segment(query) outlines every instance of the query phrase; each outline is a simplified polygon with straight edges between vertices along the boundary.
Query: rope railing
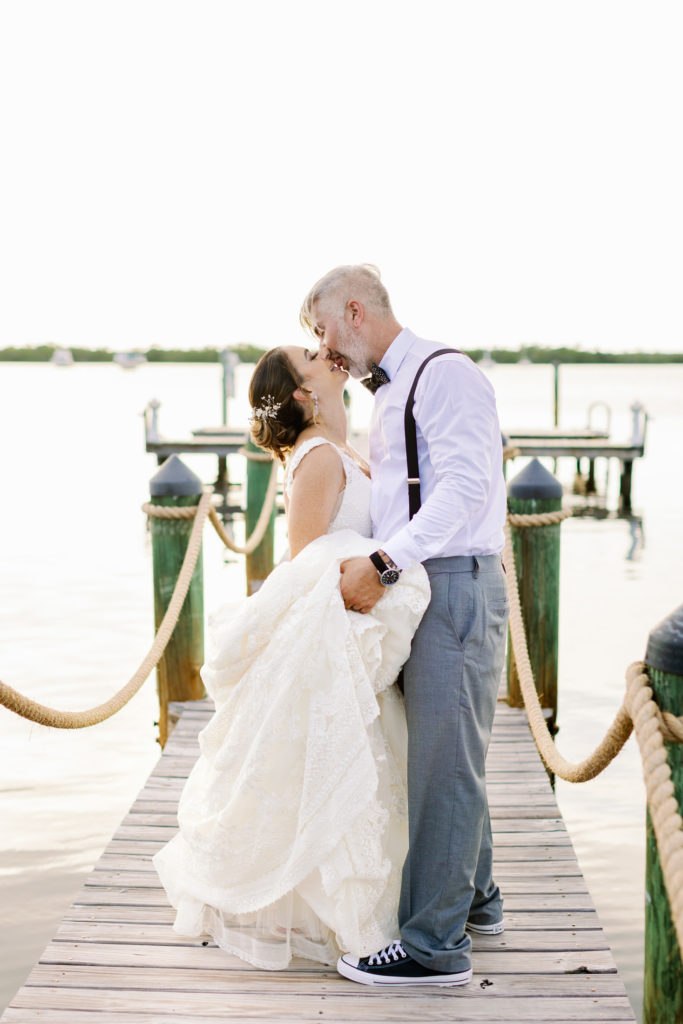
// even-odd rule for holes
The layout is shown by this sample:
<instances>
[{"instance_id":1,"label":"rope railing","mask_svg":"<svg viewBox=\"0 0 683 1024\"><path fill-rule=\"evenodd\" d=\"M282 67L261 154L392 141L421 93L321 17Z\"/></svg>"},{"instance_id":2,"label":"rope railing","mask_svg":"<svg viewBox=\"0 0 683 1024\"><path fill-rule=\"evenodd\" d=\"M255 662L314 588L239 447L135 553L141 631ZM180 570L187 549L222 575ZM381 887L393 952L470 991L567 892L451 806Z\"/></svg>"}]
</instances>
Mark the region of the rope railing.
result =
<instances>
[{"instance_id":1,"label":"rope railing","mask_svg":"<svg viewBox=\"0 0 683 1024\"><path fill-rule=\"evenodd\" d=\"M683 742L683 719L659 709L653 697L645 664L636 661L626 671L627 690L623 702L603 739L589 756L579 763L568 762L559 752L549 730L539 701L530 660L520 601L511 527L531 528L558 524L571 513L559 509L555 512L521 515L508 515L505 531L504 561L510 608L510 637L522 695L533 738L543 762L549 770L566 781L576 783L593 779L605 769L617 755L634 729L641 753L648 805L660 856L660 861L680 951L683 958L683 823L676 799L664 742Z\"/></svg>"},{"instance_id":2,"label":"rope railing","mask_svg":"<svg viewBox=\"0 0 683 1024\"><path fill-rule=\"evenodd\" d=\"M513 444L507 443L503 445L503 460L504 462L508 461L517 457L521 454L521 450Z\"/></svg>"},{"instance_id":3,"label":"rope railing","mask_svg":"<svg viewBox=\"0 0 683 1024\"><path fill-rule=\"evenodd\" d=\"M106 702L82 711L61 710L39 703L0 681L0 705L26 719L45 726L63 729L79 729L98 724L115 714L125 706L139 690L164 653L177 622L190 585L201 547L204 526L208 517L223 542L232 551L248 555L256 549L265 535L273 509L277 491L278 465L268 454L243 450L245 456L256 461L272 461L273 465L263 505L253 532L244 545L237 545L224 528L212 503L212 490L206 489L197 506L169 507L146 503L141 507L148 516L170 519L194 519L185 555L169 604L149 650L138 668L129 681Z\"/></svg>"},{"instance_id":4,"label":"rope railing","mask_svg":"<svg viewBox=\"0 0 683 1024\"><path fill-rule=\"evenodd\" d=\"M212 494L207 490L192 511L197 514L191 531L185 556L167 609L148 652L129 682L106 702L84 711L63 711L36 702L0 681L0 703L20 716L42 725L64 729L78 729L98 724L115 714L133 698L162 656L174 629L187 594L201 546L204 525L211 508Z\"/></svg>"},{"instance_id":5,"label":"rope railing","mask_svg":"<svg viewBox=\"0 0 683 1024\"><path fill-rule=\"evenodd\" d=\"M268 456L266 461L273 461L271 473L265 497L259 516L252 533L246 540L244 545L238 545L225 529L215 508L211 507L208 514L213 526L224 545L230 550L239 554L250 555L259 545L263 539L267 530L277 494L278 472L278 464ZM193 518L198 510L196 506L177 507L161 506L148 502L143 504L142 509L148 516L156 518L176 519ZM251 455L261 453L247 453Z\"/></svg>"},{"instance_id":6,"label":"rope railing","mask_svg":"<svg viewBox=\"0 0 683 1024\"><path fill-rule=\"evenodd\" d=\"M627 688L624 700L601 743L582 762L572 763L561 755L549 730L538 697L531 666L519 594L511 527L531 528L558 524L571 513L562 510L532 515L509 515L506 523L504 557L510 608L510 637L522 695L534 742L548 770L573 784L593 779L613 761L634 729L642 757L647 799L679 946L683 952L683 824L675 795L664 742L683 742L683 719L660 710L655 703L644 663L636 662L626 670ZM212 492L207 488L196 506L177 508L146 503L142 509L150 516L173 519L194 518L183 562L168 607L148 652L129 682L107 701L84 711L62 711L36 702L0 681L0 704L24 718L43 725L65 729L85 728L108 719L132 699L162 656L178 620L199 555L204 526L208 517L224 544L234 551L249 555L262 540L273 509L277 487L277 465L274 461L268 487L256 526L244 545L238 546L223 527L212 503Z\"/></svg>"}]
</instances>

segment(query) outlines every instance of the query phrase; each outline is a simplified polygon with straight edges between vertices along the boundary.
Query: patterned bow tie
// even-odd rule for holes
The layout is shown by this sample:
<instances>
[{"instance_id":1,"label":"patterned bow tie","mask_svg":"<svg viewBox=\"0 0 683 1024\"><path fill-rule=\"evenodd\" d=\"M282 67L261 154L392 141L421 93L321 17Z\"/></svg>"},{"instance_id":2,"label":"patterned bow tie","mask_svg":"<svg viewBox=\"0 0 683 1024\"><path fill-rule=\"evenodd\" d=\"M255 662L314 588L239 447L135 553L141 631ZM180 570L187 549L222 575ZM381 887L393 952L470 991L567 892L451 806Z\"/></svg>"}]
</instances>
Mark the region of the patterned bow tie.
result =
<instances>
[{"instance_id":1,"label":"patterned bow tie","mask_svg":"<svg viewBox=\"0 0 683 1024\"><path fill-rule=\"evenodd\" d=\"M382 368L374 363L371 366L371 375L365 378L361 379L361 383L373 394L383 385L390 382L390 378Z\"/></svg>"}]
</instances>

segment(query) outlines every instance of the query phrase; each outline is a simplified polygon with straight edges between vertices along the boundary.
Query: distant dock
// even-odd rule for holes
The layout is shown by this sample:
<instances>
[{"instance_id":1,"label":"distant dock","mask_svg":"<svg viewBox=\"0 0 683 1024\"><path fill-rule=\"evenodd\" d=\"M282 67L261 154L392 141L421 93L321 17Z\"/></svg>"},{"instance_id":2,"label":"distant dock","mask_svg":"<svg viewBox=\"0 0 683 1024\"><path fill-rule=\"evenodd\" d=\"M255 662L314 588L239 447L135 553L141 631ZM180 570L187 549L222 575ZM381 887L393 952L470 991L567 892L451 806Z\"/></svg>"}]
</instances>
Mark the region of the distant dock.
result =
<instances>
[{"instance_id":1,"label":"distant dock","mask_svg":"<svg viewBox=\"0 0 683 1024\"><path fill-rule=\"evenodd\" d=\"M634 406L634 426L631 440L619 444L611 441L607 432L595 431L589 428L568 430L559 428L510 430L506 435L510 445L515 448L520 456L551 458L555 460L568 457L576 460L576 469L579 476L582 472L582 460L589 460L585 484L586 494L596 494L596 483L595 468L597 459L619 459L620 468L619 511L628 516L632 511L632 490L633 468L635 460L644 456L647 416L639 406Z\"/></svg>"},{"instance_id":2,"label":"distant dock","mask_svg":"<svg viewBox=\"0 0 683 1024\"><path fill-rule=\"evenodd\" d=\"M608 408L606 429L595 429L590 424L584 428L517 428L504 431L506 439L520 456L549 458L556 460L569 457L576 460L577 475L582 475L582 462L588 461L585 483L586 493L590 495L597 493L596 476L596 460L618 459L620 466L619 511L629 517L632 512L632 486L634 461L644 456L648 415L637 402L632 408L633 422L631 439L620 443L611 441L609 431L611 412ZM189 438L165 438L159 434L158 413L160 402L150 402L144 412L146 451L155 455L159 464L172 455L191 454L209 454L217 457L217 476L214 489L226 497L232 485L227 470L227 457L243 450L248 438L248 429L225 426L195 430ZM226 500L225 511L232 512L236 507L228 505Z\"/></svg>"}]
</instances>

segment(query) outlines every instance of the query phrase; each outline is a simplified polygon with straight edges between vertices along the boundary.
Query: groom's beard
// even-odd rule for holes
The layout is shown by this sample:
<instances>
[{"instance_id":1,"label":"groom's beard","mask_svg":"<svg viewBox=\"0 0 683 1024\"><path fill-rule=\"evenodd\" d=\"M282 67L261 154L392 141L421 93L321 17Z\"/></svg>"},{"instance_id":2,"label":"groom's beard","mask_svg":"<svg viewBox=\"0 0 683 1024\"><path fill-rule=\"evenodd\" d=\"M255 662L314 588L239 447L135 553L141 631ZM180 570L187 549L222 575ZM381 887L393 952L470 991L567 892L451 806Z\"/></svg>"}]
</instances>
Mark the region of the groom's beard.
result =
<instances>
[{"instance_id":1,"label":"groom's beard","mask_svg":"<svg viewBox=\"0 0 683 1024\"><path fill-rule=\"evenodd\" d=\"M343 356L346 362L348 371L353 378L361 378L367 376L370 372L370 360L367 353L365 342L358 337L357 333L342 320L337 326L337 342L343 347L336 350L339 355Z\"/></svg>"}]
</instances>

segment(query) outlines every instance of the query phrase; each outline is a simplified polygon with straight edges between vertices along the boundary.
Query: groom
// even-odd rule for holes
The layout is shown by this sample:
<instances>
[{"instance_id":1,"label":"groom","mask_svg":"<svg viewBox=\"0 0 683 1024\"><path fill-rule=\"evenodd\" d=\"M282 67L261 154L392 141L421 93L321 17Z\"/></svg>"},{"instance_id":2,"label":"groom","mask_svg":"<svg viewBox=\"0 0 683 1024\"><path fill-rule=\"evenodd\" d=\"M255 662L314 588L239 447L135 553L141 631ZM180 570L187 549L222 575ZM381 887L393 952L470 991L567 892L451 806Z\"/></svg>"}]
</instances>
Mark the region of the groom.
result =
<instances>
[{"instance_id":1,"label":"groom","mask_svg":"<svg viewBox=\"0 0 683 1024\"><path fill-rule=\"evenodd\" d=\"M342 592L346 607L367 613L382 596L386 586L400 585L400 572L416 562L425 564L433 596L413 640L411 656L403 670L408 731L409 852L404 865L398 917L401 938L369 957L341 956L337 970L351 980L370 985L464 985L472 977L470 932L497 934L503 931L502 898L492 876L492 842L485 782L485 763L503 661L508 606L501 555L506 507L500 431L493 390L484 375L467 356L420 338L398 323L375 266L338 266L319 281L308 294L301 309L301 322L319 339L321 355L343 367L376 392L369 437L372 480L372 533L382 544L370 557L353 558L342 564ZM406 405L413 406L418 458L409 473L406 460Z\"/></svg>"}]
</instances>

